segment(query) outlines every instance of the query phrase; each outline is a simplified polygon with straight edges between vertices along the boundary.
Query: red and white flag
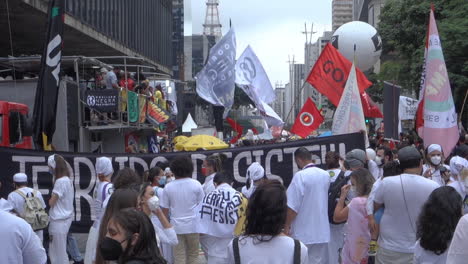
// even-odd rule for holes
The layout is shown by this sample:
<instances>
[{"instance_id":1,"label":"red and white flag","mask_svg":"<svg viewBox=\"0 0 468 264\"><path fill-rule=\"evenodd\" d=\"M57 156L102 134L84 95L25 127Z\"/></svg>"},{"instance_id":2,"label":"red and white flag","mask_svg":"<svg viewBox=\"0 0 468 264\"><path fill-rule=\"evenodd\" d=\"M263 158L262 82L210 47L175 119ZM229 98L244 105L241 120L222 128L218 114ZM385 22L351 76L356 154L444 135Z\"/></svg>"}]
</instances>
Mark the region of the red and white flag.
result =
<instances>
[{"instance_id":1,"label":"red and white flag","mask_svg":"<svg viewBox=\"0 0 468 264\"><path fill-rule=\"evenodd\" d=\"M445 156L449 155L459 138L457 122L457 116L447 71L433 9L431 9L430 14L429 28L428 37L427 54L425 62L425 79L423 89L423 107L424 124L422 134L423 141L426 147L433 143L441 145Z\"/></svg>"},{"instance_id":2,"label":"red and white flag","mask_svg":"<svg viewBox=\"0 0 468 264\"><path fill-rule=\"evenodd\" d=\"M309 97L300 112L296 118L295 122L291 130L291 132L304 138L305 138L309 135L320 126L324 119L310 97Z\"/></svg>"}]
</instances>

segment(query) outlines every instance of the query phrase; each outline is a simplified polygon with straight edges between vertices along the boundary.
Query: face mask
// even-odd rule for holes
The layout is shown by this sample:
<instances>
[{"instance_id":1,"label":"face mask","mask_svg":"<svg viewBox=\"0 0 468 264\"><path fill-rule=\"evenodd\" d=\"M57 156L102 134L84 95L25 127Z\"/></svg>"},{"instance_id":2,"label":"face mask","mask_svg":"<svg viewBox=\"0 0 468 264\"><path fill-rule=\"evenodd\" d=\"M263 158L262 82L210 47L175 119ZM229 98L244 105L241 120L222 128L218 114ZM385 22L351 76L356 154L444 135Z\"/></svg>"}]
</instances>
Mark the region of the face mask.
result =
<instances>
[{"instance_id":1,"label":"face mask","mask_svg":"<svg viewBox=\"0 0 468 264\"><path fill-rule=\"evenodd\" d=\"M378 156L376 156L375 161L378 166L381 166L382 164L382 158Z\"/></svg>"},{"instance_id":2,"label":"face mask","mask_svg":"<svg viewBox=\"0 0 468 264\"><path fill-rule=\"evenodd\" d=\"M207 169L204 167L202 167L201 170L202 175L207 176L208 176L207 173Z\"/></svg>"},{"instance_id":3,"label":"face mask","mask_svg":"<svg viewBox=\"0 0 468 264\"><path fill-rule=\"evenodd\" d=\"M439 165L441 161L441 156L432 156L430 159L433 164L435 165Z\"/></svg>"},{"instance_id":4,"label":"face mask","mask_svg":"<svg viewBox=\"0 0 468 264\"><path fill-rule=\"evenodd\" d=\"M154 211L158 209L159 207L159 198L156 196L154 196L150 198L147 202L148 206L151 211Z\"/></svg>"},{"instance_id":5,"label":"face mask","mask_svg":"<svg viewBox=\"0 0 468 264\"><path fill-rule=\"evenodd\" d=\"M121 243L125 241L120 242L111 238L107 237L105 237L101 243L99 247L101 255L103 256L104 260L109 261L114 260L118 260L120 256L121 256L123 252L123 247L122 249Z\"/></svg>"},{"instance_id":6,"label":"face mask","mask_svg":"<svg viewBox=\"0 0 468 264\"><path fill-rule=\"evenodd\" d=\"M350 191L354 193L355 195L356 191L356 186L351 186Z\"/></svg>"},{"instance_id":7,"label":"face mask","mask_svg":"<svg viewBox=\"0 0 468 264\"><path fill-rule=\"evenodd\" d=\"M162 176L159 180L159 185L165 185L167 180L167 177L166 176Z\"/></svg>"}]
</instances>

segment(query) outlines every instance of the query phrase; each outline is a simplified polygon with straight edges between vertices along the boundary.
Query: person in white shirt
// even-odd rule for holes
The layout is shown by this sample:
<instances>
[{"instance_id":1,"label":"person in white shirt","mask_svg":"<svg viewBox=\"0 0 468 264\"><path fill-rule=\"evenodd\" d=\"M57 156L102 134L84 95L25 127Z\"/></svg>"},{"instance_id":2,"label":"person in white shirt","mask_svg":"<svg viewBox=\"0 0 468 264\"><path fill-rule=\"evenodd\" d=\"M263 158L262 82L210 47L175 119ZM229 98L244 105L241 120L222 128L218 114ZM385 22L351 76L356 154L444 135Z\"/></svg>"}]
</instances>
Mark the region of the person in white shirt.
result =
<instances>
[{"instance_id":1,"label":"person in white shirt","mask_svg":"<svg viewBox=\"0 0 468 264\"><path fill-rule=\"evenodd\" d=\"M92 263L96 252L96 246L99 232L99 228L100 220L102 216L103 212L103 203L106 198L111 195L113 189L113 185L110 181L114 171L113 168L111 159L106 157L100 157L96 159L96 172L98 180L93 193L93 202L94 206L92 208L94 211L95 219L90 229L86 245L85 258L85 263Z\"/></svg>"},{"instance_id":2,"label":"person in white shirt","mask_svg":"<svg viewBox=\"0 0 468 264\"><path fill-rule=\"evenodd\" d=\"M213 179L216 173L222 170L222 165L224 158L225 160L225 155L223 154L213 154L209 156L203 161L201 172L206 177L205 180L204 184L202 185L205 195L215 190L215 187L213 183Z\"/></svg>"},{"instance_id":3,"label":"person in white shirt","mask_svg":"<svg viewBox=\"0 0 468 264\"><path fill-rule=\"evenodd\" d=\"M261 184L267 179L264 168L257 162L253 162L248 168L247 170L246 181L247 184L242 188L242 193L248 198L255 192L256 188Z\"/></svg>"},{"instance_id":4,"label":"person in white shirt","mask_svg":"<svg viewBox=\"0 0 468 264\"><path fill-rule=\"evenodd\" d=\"M399 150L398 154L400 162L400 167L404 174L397 176L384 178L376 191L374 201L374 211L377 212L383 205L385 209L380 225L379 247L376 257L376 263L392 263L396 264L411 263L414 253L416 238L416 222L423 205L427 200L432 191L440 186L433 181L425 178L420 175L422 168L422 158L420 153L415 147L409 146Z\"/></svg>"},{"instance_id":5,"label":"person in white shirt","mask_svg":"<svg viewBox=\"0 0 468 264\"><path fill-rule=\"evenodd\" d=\"M368 161L368 168L376 181L380 176L380 172L379 167L376 162L376 153L373 149L369 148L366 149L366 154Z\"/></svg>"},{"instance_id":6,"label":"person in white shirt","mask_svg":"<svg viewBox=\"0 0 468 264\"><path fill-rule=\"evenodd\" d=\"M28 183L27 175L23 173L17 173L13 176L13 180L15 191L11 192L8 196L8 200L11 204L13 206L13 210L21 217L24 212L25 198L18 193L19 192L28 197L32 195L36 195L36 196L41 202L43 208L47 208L41 193L31 188L27 187ZM41 241L43 241L43 230L39 230L35 232Z\"/></svg>"},{"instance_id":7,"label":"person in white shirt","mask_svg":"<svg viewBox=\"0 0 468 264\"><path fill-rule=\"evenodd\" d=\"M445 168L445 170L449 170L451 168L448 166L443 164L444 159L442 148L439 144L431 144L426 148L425 153L426 162L423 166L423 171L422 175L427 178L432 180L439 184L439 186L445 186L445 181L441 174L441 168Z\"/></svg>"},{"instance_id":8,"label":"person in white shirt","mask_svg":"<svg viewBox=\"0 0 468 264\"><path fill-rule=\"evenodd\" d=\"M174 262L178 264L190 264L198 262L199 240L199 234L196 233L194 220L196 216L195 208L202 200L204 196L203 188L199 182L191 178L193 171L193 164L190 157L181 155L172 160L170 167L176 179L165 186L160 206L168 219L170 211L171 222L176 232L179 243L173 248L174 252Z\"/></svg>"},{"instance_id":9,"label":"person in white shirt","mask_svg":"<svg viewBox=\"0 0 468 264\"><path fill-rule=\"evenodd\" d=\"M72 183L69 177L70 173L68 169L67 162L59 154L56 154L49 156L48 161L49 170L53 172L54 180L54 185L49 203L50 208L49 215L49 236L50 240L49 245L49 257L51 264L59 264L68 263L69 260L66 249L67 241L67 236L73 217L73 205L74 191Z\"/></svg>"},{"instance_id":10,"label":"person in white shirt","mask_svg":"<svg viewBox=\"0 0 468 264\"><path fill-rule=\"evenodd\" d=\"M120 70L118 67L114 67L111 71L108 71L105 77L106 87L106 89L119 89L118 80L117 76L120 74Z\"/></svg>"},{"instance_id":11,"label":"person in white shirt","mask_svg":"<svg viewBox=\"0 0 468 264\"><path fill-rule=\"evenodd\" d=\"M270 181L266 181L260 185L250 198L247 210L247 217L244 235L234 239L228 246L228 261L224 263L235 264L241 263L260 264L266 263L271 264L308 264L308 249L303 243L286 235L283 231L287 215L287 199L284 186L278 181L274 180Z\"/></svg>"},{"instance_id":12,"label":"person in white shirt","mask_svg":"<svg viewBox=\"0 0 468 264\"><path fill-rule=\"evenodd\" d=\"M468 215L464 215L459 221L454 233L453 238L448 251L447 262L449 264L465 264L468 259L468 247L466 246L468 243Z\"/></svg>"},{"instance_id":13,"label":"person in white shirt","mask_svg":"<svg viewBox=\"0 0 468 264\"><path fill-rule=\"evenodd\" d=\"M26 221L8 212L0 210L0 237L2 242L0 248L0 263L16 264L31 263L45 264L47 261L47 257L45 249L44 249L40 240Z\"/></svg>"},{"instance_id":14,"label":"person in white shirt","mask_svg":"<svg viewBox=\"0 0 468 264\"><path fill-rule=\"evenodd\" d=\"M312 162L312 157L310 152L306 148L302 147L296 150L294 154L296 164L301 170L295 174L288 188L287 193L288 200L287 202L288 208L287 219L284 231L292 237L301 241L307 246L309 262L319 264L324 263L328 263L328 244L330 240L330 228L328 216L328 192L330 184L330 177L327 172L315 166Z\"/></svg>"},{"instance_id":15,"label":"person in white shirt","mask_svg":"<svg viewBox=\"0 0 468 264\"><path fill-rule=\"evenodd\" d=\"M378 168L379 174L377 178L381 178L383 175L383 166L388 162L393 161L393 152L388 147L384 146L381 146L377 148L375 161Z\"/></svg>"},{"instance_id":16,"label":"person in white shirt","mask_svg":"<svg viewBox=\"0 0 468 264\"><path fill-rule=\"evenodd\" d=\"M417 232L417 240L414 253L413 264L446 264L448 249L458 222L462 216L461 210L462 202L460 197L454 188L448 186L444 186L438 188L432 192L422 209L418 219Z\"/></svg>"},{"instance_id":17,"label":"person in white shirt","mask_svg":"<svg viewBox=\"0 0 468 264\"><path fill-rule=\"evenodd\" d=\"M9 201L4 199L5 198L0 198L0 211L11 212L13 210L13 206ZM1 191L2 184L0 181L0 189Z\"/></svg>"},{"instance_id":18,"label":"person in white shirt","mask_svg":"<svg viewBox=\"0 0 468 264\"><path fill-rule=\"evenodd\" d=\"M334 224L330 223L330 242L328 243L329 263L334 264L339 264L339 259L340 253L343 247L344 241L344 223L340 224ZM344 177L344 171L341 170L339 161L340 157L339 152L331 151L326 154L325 159L327 170L330 176L330 183L333 184L341 173Z\"/></svg>"},{"instance_id":19,"label":"person in white shirt","mask_svg":"<svg viewBox=\"0 0 468 264\"><path fill-rule=\"evenodd\" d=\"M462 198L464 202L464 206L463 208L464 214L468 214L468 160L458 155L450 158L450 168L451 174L453 178L453 182L452 182L447 185L454 188L459 194Z\"/></svg>"},{"instance_id":20,"label":"person in white shirt","mask_svg":"<svg viewBox=\"0 0 468 264\"><path fill-rule=\"evenodd\" d=\"M206 255L208 264L224 264L228 262L228 245L234 237L235 228L241 215L240 208L245 198L241 193L233 189L231 185L234 181L233 177L229 173L223 172L216 172L214 179L214 184L217 188L206 195L197 208L196 227L197 232L200 233L200 242Z\"/></svg>"},{"instance_id":21,"label":"person in white shirt","mask_svg":"<svg viewBox=\"0 0 468 264\"><path fill-rule=\"evenodd\" d=\"M148 171L148 181L151 185L152 186L156 196L160 199L162 197L163 193L163 189L167 182L167 177L164 172L160 167L156 166L155 166Z\"/></svg>"}]
</instances>

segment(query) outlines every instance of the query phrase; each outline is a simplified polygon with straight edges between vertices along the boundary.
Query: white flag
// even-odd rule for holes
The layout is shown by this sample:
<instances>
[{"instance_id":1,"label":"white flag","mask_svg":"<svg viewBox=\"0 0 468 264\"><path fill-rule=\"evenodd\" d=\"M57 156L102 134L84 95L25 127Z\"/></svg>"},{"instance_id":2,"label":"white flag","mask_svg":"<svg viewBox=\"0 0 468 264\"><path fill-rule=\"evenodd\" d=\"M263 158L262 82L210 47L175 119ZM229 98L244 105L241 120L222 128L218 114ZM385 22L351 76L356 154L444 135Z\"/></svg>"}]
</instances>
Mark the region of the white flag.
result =
<instances>
[{"instance_id":1,"label":"white flag","mask_svg":"<svg viewBox=\"0 0 468 264\"><path fill-rule=\"evenodd\" d=\"M249 45L244 51L237 61L235 68L236 70L236 77L235 82L245 90L250 89L251 95L255 96L258 100L266 103L270 103L274 101L276 97L274 90L268 77L261 63L251 47Z\"/></svg>"},{"instance_id":2,"label":"white flag","mask_svg":"<svg viewBox=\"0 0 468 264\"><path fill-rule=\"evenodd\" d=\"M225 107L224 116L222 117L226 118L234 102L235 78L236 39L234 30L232 27L229 32L214 46L210 50L209 57L207 63L201 71L196 75L196 91L199 96L211 104Z\"/></svg>"},{"instance_id":3,"label":"white flag","mask_svg":"<svg viewBox=\"0 0 468 264\"><path fill-rule=\"evenodd\" d=\"M333 134L335 135L352 133L364 131L365 135L366 146L369 146L367 137L365 121L356 75L355 65L353 61L352 69L351 67L348 79L337 108L333 119L332 130Z\"/></svg>"},{"instance_id":4,"label":"white flag","mask_svg":"<svg viewBox=\"0 0 468 264\"><path fill-rule=\"evenodd\" d=\"M418 105L418 100L408 97L404 96L400 96L399 101L399 116L400 120L413 120L415 117Z\"/></svg>"}]
</instances>

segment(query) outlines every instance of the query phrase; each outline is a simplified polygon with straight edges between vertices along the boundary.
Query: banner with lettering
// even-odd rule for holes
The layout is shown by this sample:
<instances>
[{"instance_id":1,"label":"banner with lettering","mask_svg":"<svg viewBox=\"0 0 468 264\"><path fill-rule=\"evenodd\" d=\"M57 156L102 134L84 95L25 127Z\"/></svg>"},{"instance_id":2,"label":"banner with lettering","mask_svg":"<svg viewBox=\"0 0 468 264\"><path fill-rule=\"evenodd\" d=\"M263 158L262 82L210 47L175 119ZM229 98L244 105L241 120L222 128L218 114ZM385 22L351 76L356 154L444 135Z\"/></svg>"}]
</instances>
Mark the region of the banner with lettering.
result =
<instances>
[{"instance_id":1,"label":"banner with lettering","mask_svg":"<svg viewBox=\"0 0 468 264\"><path fill-rule=\"evenodd\" d=\"M118 111L119 91L114 89L107 89L103 90L86 90L86 102L88 107L94 110L101 112L114 112Z\"/></svg>"},{"instance_id":2,"label":"banner with lettering","mask_svg":"<svg viewBox=\"0 0 468 264\"><path fill-rule=\"evenodd\" d=\"M182 152L155 154L131 154L127 153L115 154L106 154L59 152L70 164L73 171L72 180L74 184L75 200L74 199L75 210L74 221L72 225L72 232L88 232L92 222L95 218L90 208L92 201L93 190L97 181L95 167L96 158L104 155L111 158L113 163L115 172L124 167L129 167L141 174L145 171L161 163L169 162L177 156L184 155L190 156L194 165L194 171L192 177L203 183L204 177L201 172L201 166L205 158L214 153L223 152L228 158L224 165L224 169L234 174L236 188L245 184L247 167L253 162L259 162L265 169L266 174L269 179L278 179L288 186L294 174L298 169L294 159L294 153L297 148L304 147L310 150L317 165L321 167L325 166L325 156L328 151L338 151L343 158L346 152L356 148L364 149L364 136L360 133L349 134L288 142L226 149L221 151ZM15 173L22 172L28 175L29 186L39 190L47 201L50 197L52 186L52 176L48 173L47 158L52 153L50 152L0 147L0 158L3 168L0 178L2 185L0 192L0 197L6 198L9 192L13 191L12 186L12 178Z\"/></svg>"}]
</instances>

